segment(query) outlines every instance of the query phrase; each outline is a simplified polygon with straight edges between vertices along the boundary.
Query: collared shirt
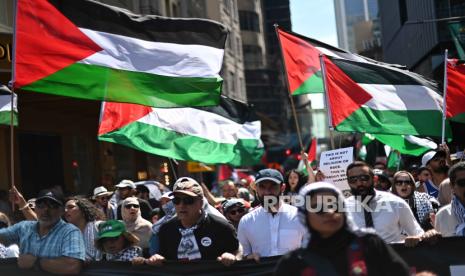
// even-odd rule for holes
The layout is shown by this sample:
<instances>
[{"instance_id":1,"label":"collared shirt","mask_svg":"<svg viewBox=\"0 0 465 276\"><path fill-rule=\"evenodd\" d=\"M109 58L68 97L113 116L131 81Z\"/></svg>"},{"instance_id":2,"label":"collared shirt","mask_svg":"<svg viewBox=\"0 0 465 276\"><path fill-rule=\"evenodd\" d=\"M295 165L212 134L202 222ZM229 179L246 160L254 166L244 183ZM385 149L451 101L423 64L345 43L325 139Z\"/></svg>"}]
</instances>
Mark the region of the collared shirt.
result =
<instances>
[{"instance_id":1,"label":"collared shirt","mask_svg":"<svg viewBox=\"0 0 465 276\"><path fill-rule=\"evenodd\" d=\"M6 228L0 230L0 238L8 244L14 243L19 244L20 250L20 254L30 254L42 258L48 258L69 257L81 260L85 260L85 248L83 238L80 230L75 226L60 219L46 235L42 237L39 236L38 229L39 226L37 221L23 221Z\"/></svg>"},{"instance_id":2,"label":"collared shirt","mask_svg":"<svg viewBox=\"0 0 465 276\"><path fill-rule=\"evenodd\" d=\"M406 235L411 236L415 236L423 234L424 232L415 218L408 204L402 198L387 192L375 190L375 195L368 205L373 210L371 213L373 220L375 232L386 242L389 243L401 242L405 239ZM362 228L366 228L364 210L360 201L353 196L346 199L346 205L348 214L352 219L357 227Z\"/></svg>"},{"instance_id":3,"label":"collared shirt","mask_svg":"<svg viewBox=\"0 0 465 276\"><path fill-rule=\"evenodd\" d=\"M456 236L456 229L459 223L458 219L457 218L452 210L452 206L453 205L449 204L440 209L436 215L435 220L435 229L439 232L440 232L443 237L449 237Z\"/></svg>"},{"instance_id":4,"label":"collared shirt","mask_svg":"<svg viewBox=\"0 0 465 276\"><path fill-rule=\"evenodd\" d=\"M301 246L307 236L307 229L299 220L297 208L288 204L281 203L279 210L274 215L267 211L261 206L255 209L241 218L238 228L238 238L243 248L243 254L246 256L255 253L262 257L282 255Z\"/></svg>"},{"instance_id":5,"label":"collared shirt","mask_svg":"<svg viewBox=\"0 0 465 276\"><path fill-rule=\"evenodd\" d=\"M95 247L95 239L98 233L98 225L102 222L100 221L93 221L87 223L85 228L82 234L83 234L85 248L86 254L86 261L97 261L101 260L102 256L102 252Z\"/></svg>"}]
</instances>

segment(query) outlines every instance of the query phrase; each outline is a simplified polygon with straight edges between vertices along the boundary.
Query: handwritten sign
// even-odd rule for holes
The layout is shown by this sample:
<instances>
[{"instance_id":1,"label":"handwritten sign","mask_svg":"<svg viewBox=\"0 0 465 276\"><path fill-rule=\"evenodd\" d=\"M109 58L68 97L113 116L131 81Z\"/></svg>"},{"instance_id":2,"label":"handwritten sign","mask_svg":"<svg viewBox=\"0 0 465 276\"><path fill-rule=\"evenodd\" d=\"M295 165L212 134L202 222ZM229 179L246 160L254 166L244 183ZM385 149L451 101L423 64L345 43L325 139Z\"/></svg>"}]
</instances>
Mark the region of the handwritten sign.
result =
<instances>
[{"instance_id":1,"label":"handwritten sign","mask_svg":"<svg viewBox=\"0 0 465 276\"><path fill-rule=\"evenodd\" d=\"M346 171L347 166L353 162L353 147L345 148L322 152L320 158L320 163L319 168L325 176L325 181L332 183L342 191L344 192L350 190L350 188L347 182Z\"/></svg>"}]
</instances>

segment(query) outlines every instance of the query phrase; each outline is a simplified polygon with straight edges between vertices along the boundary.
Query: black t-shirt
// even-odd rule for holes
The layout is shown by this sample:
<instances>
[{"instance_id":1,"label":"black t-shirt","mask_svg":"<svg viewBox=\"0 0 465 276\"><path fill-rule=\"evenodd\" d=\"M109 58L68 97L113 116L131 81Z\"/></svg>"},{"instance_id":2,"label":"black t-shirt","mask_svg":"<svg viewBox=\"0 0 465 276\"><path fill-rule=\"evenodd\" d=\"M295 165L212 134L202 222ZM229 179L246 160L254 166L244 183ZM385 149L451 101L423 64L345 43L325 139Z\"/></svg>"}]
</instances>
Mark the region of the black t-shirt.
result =
<instances>
[{"instance_id":1,"label":"black t-shirt","mask_svg":"<svg viewBox=\"0 0 465 276\"><path fill-rule=\"evenodd\" d=\"M309 249L298 249L289 253L281 258L277 265L274 275L283 275L287 276L300 275L306 270L310 269L314 271L319 275L349 275L348 265L349 265L347 250L349 245L348 243L343 250L330 250L326 250L331 254L322 254ZM377 235L367 234L359 238L363 244L363 254L366 265L368 275L387 275L406 276L410 275L408 266L402 258L388 245ZM355 234L350 236L349 242L356 238Z\"/></svg>"},{"instance_id":2,"label":"black t-shirt","mask_svg":"<svg viewBox=\"0 0 465 276\"><path fill-rule=\"evenodd\" d=\"M140 205L141 217L149 221L151 221L151 215L152 209L148 201L138 198L139 204ZM121 209L122 205L122 201L118 204L117 209L117 218L118 220L122 220Z\"/></svg>"},{"instance_id":3,"label":"black t-shirt","mask_svg":"<svg viewBox=\"0 0 465 276\"><path fill-rule=\"evenodd\" d=\"M239 245L235 229L231 224L214 216L207 214L206 218L202 220L194 231L194 235L198 245L202 260L214 260L226 252L233 254L235 254L238 249ZM166 258L168 260L177 260L179 243L181 239L181 235L179 229L183 228L178 218L176 217L161 226L159 233L160 249L159 254Z\"/></svg>"}]
</instances>

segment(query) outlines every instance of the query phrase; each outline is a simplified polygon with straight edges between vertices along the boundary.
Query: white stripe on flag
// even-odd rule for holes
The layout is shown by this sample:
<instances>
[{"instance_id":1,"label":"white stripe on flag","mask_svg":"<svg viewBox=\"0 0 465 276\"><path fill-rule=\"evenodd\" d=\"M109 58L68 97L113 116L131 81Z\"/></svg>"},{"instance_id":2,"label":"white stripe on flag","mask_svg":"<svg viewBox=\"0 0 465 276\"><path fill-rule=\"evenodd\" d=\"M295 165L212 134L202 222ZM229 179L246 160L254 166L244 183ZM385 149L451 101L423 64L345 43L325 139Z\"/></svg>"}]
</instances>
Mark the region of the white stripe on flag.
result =
<instances>
[{"instance_id":1,"label":"white stripe on flag","mask_svg":"<svg viewBox=\"0 0 465 276\"><path fill-rule=\"evenodd\" d=\"M0 98L0 112L11 111L11 95L1 95ZM15 94L14 99L14 109L16 113L17 111L17 104L16 100L17 96Z\"/></svg>"},{"instance_id":2,"label":"white stripe on flag","mask_svg":"<svg viewBox=\"0 0 465 276\"><path fill-rule=\"evenodd\" d=\"M160 75L178 77L217 77L221 69L224 52L225 50L202 45L184 45L178 44L147 41L130 37L84 29L79 29L97 44L104 50L96 53L80 61L80 63L87 64L104 66L110 68L138 72L142 72Z\"/></svg>"},{"instance_id":3,"label":"white stripe on flag","mask_svg":"<svg viewBox=\"0 0 465 276\"><path fill-rule=\"evenodd\" d=\"M153 111L137 121L139 122L177 132L182 134L199 137L220 143L225 143L234 144L240 139L260 139L260 121L250 122L243 125L230 120L222 116L209 112L192 108L179 108L159 109L153 108Z\"/></svg>"},{"instance_id":4,"label":"white stripe on flag","mask_svg":"<svg viewBox=\"0 0 465 276\"><path fill-rule=\"evenodd\" d=\"M380 110L396 110L400 111L417 110L435 110L442 111L442 97L431 89L425 86L415 85L397 85L375 84L359 84L362 88L373 97L373 98L364 104L371 109Z\"/></svg>"}]
</instances>

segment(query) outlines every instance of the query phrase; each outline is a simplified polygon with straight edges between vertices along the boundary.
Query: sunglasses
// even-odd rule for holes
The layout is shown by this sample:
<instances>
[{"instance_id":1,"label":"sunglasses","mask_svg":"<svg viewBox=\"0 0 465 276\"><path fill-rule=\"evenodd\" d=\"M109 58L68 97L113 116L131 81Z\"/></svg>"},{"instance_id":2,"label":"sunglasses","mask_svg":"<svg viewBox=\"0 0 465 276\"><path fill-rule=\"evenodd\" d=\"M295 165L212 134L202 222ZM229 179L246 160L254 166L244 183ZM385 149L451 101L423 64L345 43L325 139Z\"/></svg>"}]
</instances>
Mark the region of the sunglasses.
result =
<instances>
[{"instance_id":1,"label":"sunglasses","mask_svg":"<svg viewBox=\"0 0 465 276\"><path fill-rule=\"evenodd\" d=\"M241 214L245 212L245 208L237 208L239 209L232 210L228 212L228 213L232 215Z\"/></svg>"},{"instance_id":2,"label":"sunglasses","mask_svg":"<svg viewBox=\"0 0 465 276\"><path fill-rule=\"evenodd\" d=\"M191 205L195 202L195 198L191 197L174 197L172 200L173 204L178 205L182 203L185 205Z\"/></svg>"},{"instance_id":3,"label":"sunglasses","mask_svg":"<svg viewBox=\"0 0 465 276\"><path fill-rule=\"evenodd\" d=\"M51 201L43 201L39 202L36 202L36 208L39 209L43 209L47 207L50 209L56 209L60 208L61 205L55 202Z\"/></svg>"},{"instance_id":4,"label":"sunglasses","mask_svg":"<svg viewBox=\"0 0 465 276\"><path fill-rule=\"evenodd\" d=\"M126 204L124 207L127 209L136 208L134 209L139 209L140 206L137 204Z\"/></svg>"},{"instance_id":5,"label":"sunglasses","mask_svg":"<svg viewBox=\"0 0 465 276\"><path fill-rule=\"evenodd\" d=\"M461 179L457 179L455 182L456 185L463 188L464 186L465 188L465 178Z\"/></svg>"},{"instance_id":6,"label":"sunglasses","mask_svg":"<svg viewBox=\"0 0 465 276\"><path fill-rule=\"evenodd\" d=\"M410 180L396 180L395 183L397 186L402 186L403 184L410 185L412 184L412 181Z\"/></svg>"},{"instance_id":7,"label":"sunglasses","mask_svg":"<svg viewBox=\"0 0 465 276\"><path fill-rule=\"evenodd\" d=\"M349 183L353 184L357 182L359 180L365 182L370 180L370 175L359 175L355 176L349 176L347 179Z\"/></svg>"}]
</instances>

